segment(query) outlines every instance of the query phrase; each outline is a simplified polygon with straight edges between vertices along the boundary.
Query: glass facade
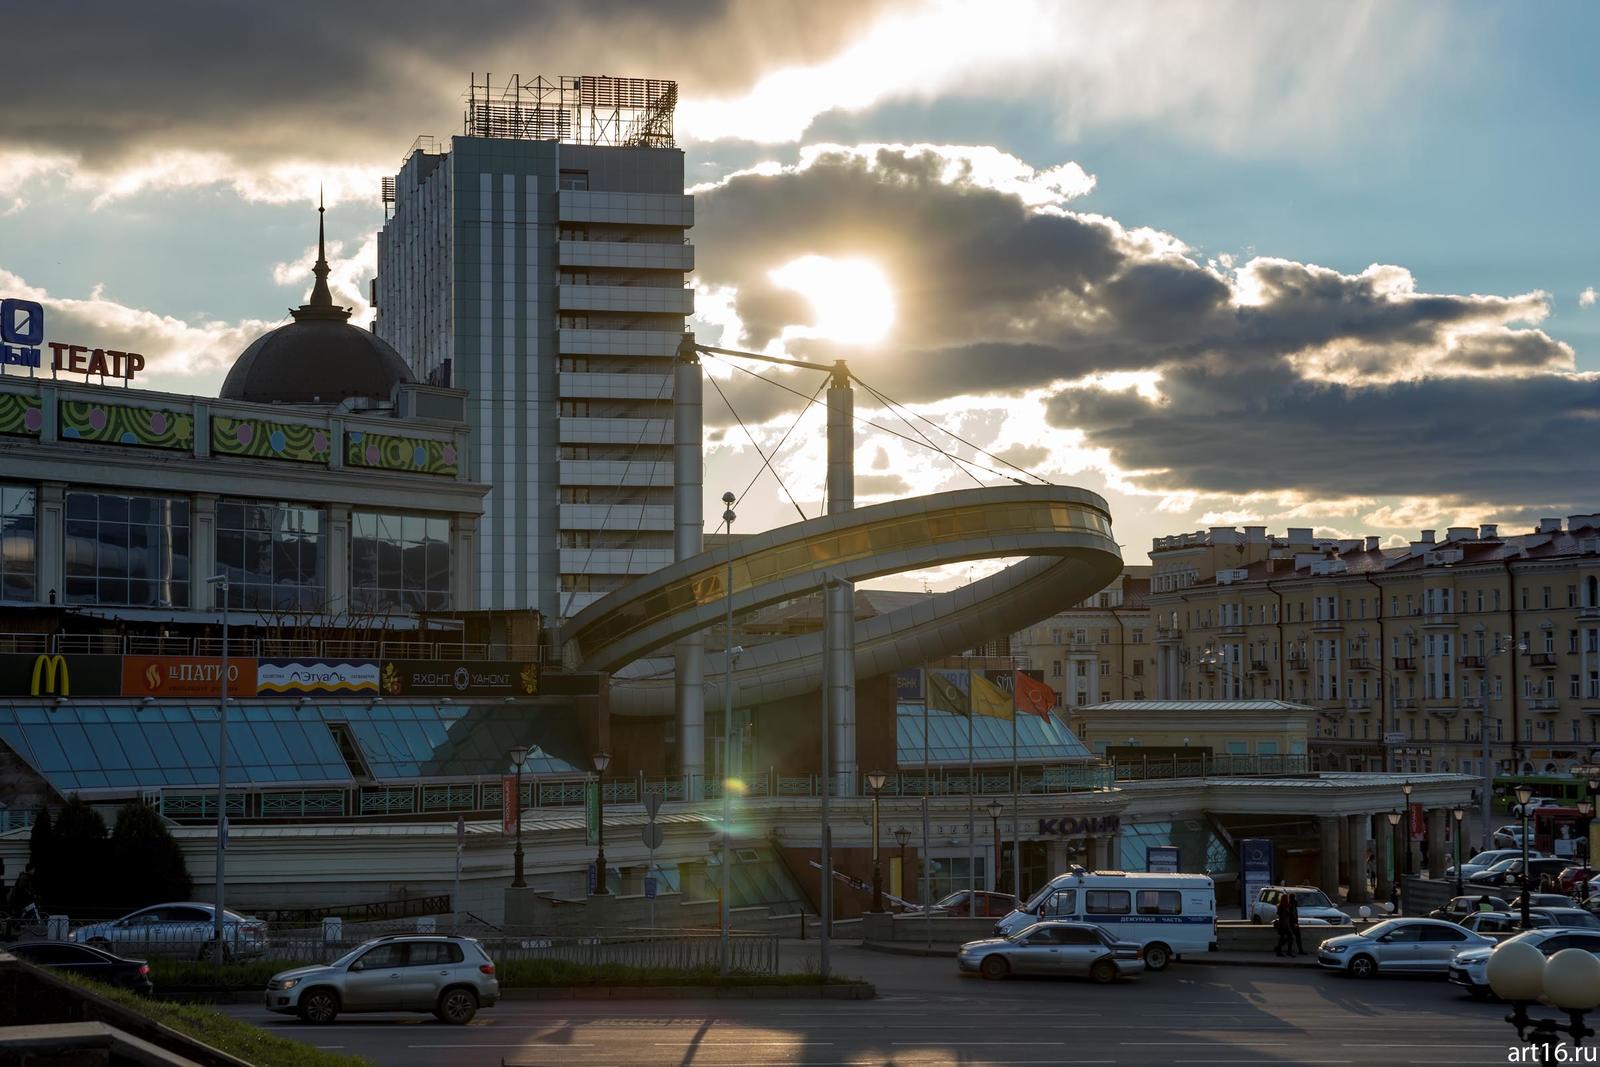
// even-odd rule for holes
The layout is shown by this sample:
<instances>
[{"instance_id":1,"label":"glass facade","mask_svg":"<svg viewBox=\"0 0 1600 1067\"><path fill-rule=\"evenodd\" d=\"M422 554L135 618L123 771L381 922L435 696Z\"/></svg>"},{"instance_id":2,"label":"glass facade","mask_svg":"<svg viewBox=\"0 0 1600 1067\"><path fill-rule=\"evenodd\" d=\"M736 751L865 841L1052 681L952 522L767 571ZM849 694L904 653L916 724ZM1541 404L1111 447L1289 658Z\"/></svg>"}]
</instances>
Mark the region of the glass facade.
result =
<instances>
[{"instance_id":1,"label":"glass facade","mask_svg":"<svg viewBox=\"0 0 1600 1067\"><path fill-rule=\"evenodd\" d=\"M187 499L88 491L70 491L65 494L64 602L153 607L189 607L190 507Z\"/></svg>"},{"instance_id":2,"label":"glass facade","mask_svg":"<svg viewBox=\"0 0 1600 1067\"><path fill-rule=\"evenodd\" d=\"M354 610L374 612L434 610L449 610L451 566L448 518L386 513L354 512L351 519L350 596Z\"/></svg>"},{"instance_id":3,"label":"glass facade","mask_svg":"<svg viewBox=\"0 0 1600 1067\"><path fill-rule=\"evenodd\" d=\"M36 491L30 487L0 484L0 600L34 601L36 592Z\"/></svg>"},{"instance_id":4,"label":"glass facade","mask_svg":"<svg viewBox=\"0 0 1600 1067\"><path fill-rule=\"evenodd\" d=\"M511 773L508 751L518 744L534 749L524 769L531 774L578 774L588 766L576 717L562 709L541 708L536 730L526 707L330 700L313 703L245 703L229 709L229 782L240 787L314 783L353 784L364 771L377 781L437 777L491 776ZM149 705L122 703L92 704L75 701L68 707L0 703L0 739L60 792L117 787L215 786L218 730L216 704L184 703ZM339 734L352 736L357 748L355 761L340 750Z\"/></svg>"},{"instance_id":5,"label":"glass facade","mask_svg":"<svg viewBox=\"0 0 1600 1067\"><path fill-rule=\"evenodd\" d=\"M965 765L968 760L968 732L970 723L974 763L1011 763L1013 748L1012 721L981 715L965 716L912 703L897 704L897 763L902 768L924 765L924 713L926 709L927 760L930 765ZM1017 759L1026 763L1090 760L1093 755L1053 713L1048 720L1021 711L1015 715Z\"/></svg>"},{"instance_id":6,"label":"glass facade","mask_svg":"<svg viewBox=\"0 0 1600 1067\"><path fill-rule=\"evenodd\" d=\"M216 556L219 569L229 577L229 607L274 611L317 611L327 602L325 516L320 508L292 504L242 500L223 500L218 503Z\"/></svg>"}]
</instances>

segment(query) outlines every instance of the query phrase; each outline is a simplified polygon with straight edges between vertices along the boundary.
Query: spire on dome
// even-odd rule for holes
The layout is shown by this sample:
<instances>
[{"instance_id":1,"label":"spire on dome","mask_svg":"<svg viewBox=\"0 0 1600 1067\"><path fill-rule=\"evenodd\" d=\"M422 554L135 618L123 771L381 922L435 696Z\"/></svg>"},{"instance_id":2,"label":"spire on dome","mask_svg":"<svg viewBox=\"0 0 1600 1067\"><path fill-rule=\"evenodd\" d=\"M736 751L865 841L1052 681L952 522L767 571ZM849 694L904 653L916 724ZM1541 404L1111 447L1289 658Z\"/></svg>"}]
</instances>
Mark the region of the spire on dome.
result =
<instances>
[{"instance_id":1,"label":"spire on dome","mask_svg":"<svg viewBox=\"0 0 1600 1067\"><path fill-rule=\"evenodd\" d=\"M340 321L349 321L351 309L335 306L327 280L330 271L325 252L325 208L321 189L319 186L319 226L318 257L312 271L316 279L308 303L290 312L297 322L312 319L336 319Z\"/></svg>"}]
</instances>

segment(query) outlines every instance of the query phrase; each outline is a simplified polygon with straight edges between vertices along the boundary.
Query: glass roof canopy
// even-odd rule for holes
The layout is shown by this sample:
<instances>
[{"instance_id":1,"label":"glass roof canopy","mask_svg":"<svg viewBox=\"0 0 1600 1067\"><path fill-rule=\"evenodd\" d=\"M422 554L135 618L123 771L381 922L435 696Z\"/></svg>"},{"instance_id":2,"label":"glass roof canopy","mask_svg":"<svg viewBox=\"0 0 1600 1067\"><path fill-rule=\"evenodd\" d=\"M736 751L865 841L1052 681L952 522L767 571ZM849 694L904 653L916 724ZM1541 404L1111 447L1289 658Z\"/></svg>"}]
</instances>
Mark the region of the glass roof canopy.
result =
<instances>
[{"instance_id":1,"label":"glass roof canopy","mask_svg":"<svg viewBox=\"0 0 1600 1067\"><path fill-rule=\"evenodd\" d=\"M507 752L516 744L532 749L524 770L527 774L581 774L585 764L576 716L570 709L533 705L436 704L428 701L369 703L312 699L303 705L281 702L231 706L228 727L228 779L230 787L271 786L290 784L357 784L356 771L364 764L374 781L512 774ZM73 703L68 705L0 704L0 738L61 793L99 789L215 786L218 725L216 704ZM341 752L341 735L354 747Z\"/></svg>"},{"instance_id":2,"label":"glass roof canopy","mask_svg":"<svg viewBox=\"0 0 1600 1067\"><path fill-rule=\"evenodd\" d=\"M1052 712L1048 722L1032 714L1016 712L1016 752L1018 760L1029 763L1083 761L1094 761L1095 756ZM926 708L929 764L965 764L968 760L968 717L938 709ZM972 758L975 763L1010 763L1012 756L1012 721L974 714L971 718ZM903 768L924 766L924 706L918 702L897 704L897 764Z\"/></svg>"}]
</instances>

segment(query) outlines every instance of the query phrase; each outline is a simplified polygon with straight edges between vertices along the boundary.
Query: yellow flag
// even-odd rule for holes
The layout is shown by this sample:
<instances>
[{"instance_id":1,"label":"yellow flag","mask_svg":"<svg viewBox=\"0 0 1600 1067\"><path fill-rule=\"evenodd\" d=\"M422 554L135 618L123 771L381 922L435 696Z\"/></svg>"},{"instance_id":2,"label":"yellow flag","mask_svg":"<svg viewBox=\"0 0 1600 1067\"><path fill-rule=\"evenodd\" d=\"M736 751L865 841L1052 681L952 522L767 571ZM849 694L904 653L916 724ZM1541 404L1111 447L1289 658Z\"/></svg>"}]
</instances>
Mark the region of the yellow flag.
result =
<instances>
[{"instance_id":1,"label":"yellow flag","mask_svg":"<svg viewBox=\"0 0 1600 1067\"><path fill-rule=\"evenodd\" d=\"M971 671L971 701L972 709L975 714L1007 720L1013 719L1013 697L978 671Z\"/></svg>"}]
</instances>

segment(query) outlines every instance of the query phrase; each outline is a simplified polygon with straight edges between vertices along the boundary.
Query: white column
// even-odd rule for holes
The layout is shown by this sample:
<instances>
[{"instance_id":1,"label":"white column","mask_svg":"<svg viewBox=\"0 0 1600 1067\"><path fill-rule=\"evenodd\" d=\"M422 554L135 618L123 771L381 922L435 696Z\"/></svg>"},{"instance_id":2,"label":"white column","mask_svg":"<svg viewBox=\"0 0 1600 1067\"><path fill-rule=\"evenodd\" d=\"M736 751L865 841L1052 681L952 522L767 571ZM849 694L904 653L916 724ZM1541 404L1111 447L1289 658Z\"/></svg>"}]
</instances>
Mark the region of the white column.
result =
<instances>
[{"instance_id":1,"label":"white column","mask_svg":"<svg viewBox=\"0 0 1600 1067\"><path fill-rule=\"evenodd\" d=\"M829 687L830 732L833 749L832 770L841 795L849 795L856 775L854 583L839 582L824 591L825 612L830 625L825 628L829 651L825 682ZM828 514L837 514L853 510L853 470L854 466L853 393L843 362L837 364L827 394Z\"/></svg>"},{"instance_id":2,"label":"white column","mask_svg":"<svg viewBox=\"0 0 1600 1067\"><path fill-rule=\"evenodd\" d=\"M679 350L674 372L674 556L676 562L698 555L703 549L703 387L702 370L691 333L686 333ZM705 737L704 642L702 633L696 633L678 642L675 648L675 692L678 721L679 768L685 783L685 799L703 798Z\"/></svg>"}]
</instances>

